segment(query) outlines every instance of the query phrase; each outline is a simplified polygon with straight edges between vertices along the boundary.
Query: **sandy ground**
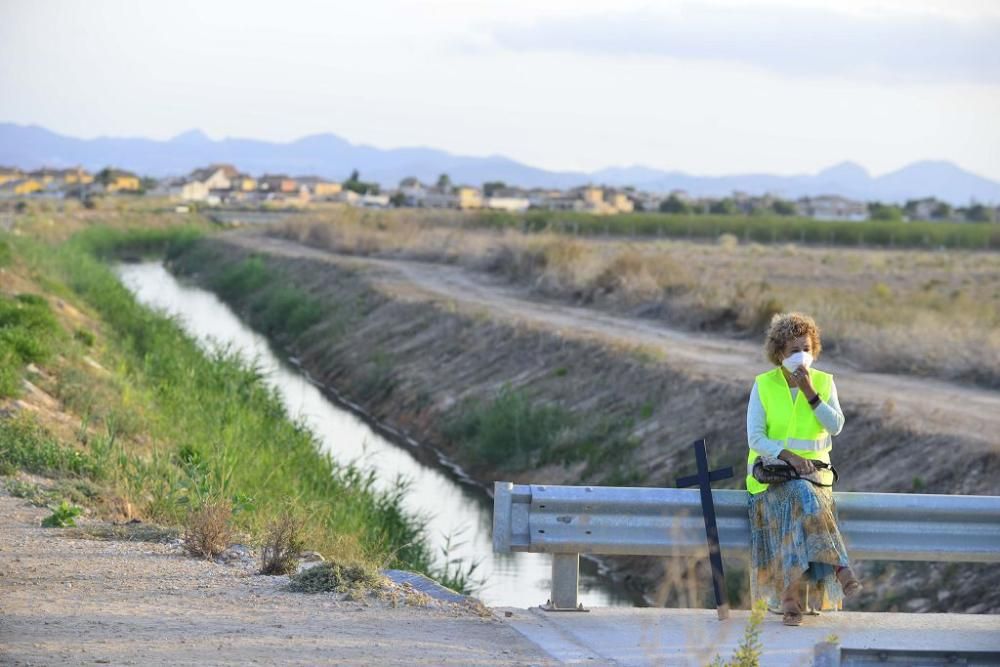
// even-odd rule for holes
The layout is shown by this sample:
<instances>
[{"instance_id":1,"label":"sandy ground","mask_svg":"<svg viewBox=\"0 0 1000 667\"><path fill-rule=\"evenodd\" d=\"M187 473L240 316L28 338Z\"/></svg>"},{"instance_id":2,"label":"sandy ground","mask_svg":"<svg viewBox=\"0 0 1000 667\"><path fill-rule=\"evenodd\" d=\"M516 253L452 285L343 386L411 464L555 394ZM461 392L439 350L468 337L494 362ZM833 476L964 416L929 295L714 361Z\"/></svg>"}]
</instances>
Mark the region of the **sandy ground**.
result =
<instances>
[{"instance_id":1,"label":"sandy ground","mask_svg":"<svg viewBox=\"0 0 1000 667\"><path fill-rule=\"evenodd\" d=\"M343 600L332 594L306 595L283 591L288 578L255 576L249 568L217 564L184 556L177 545L71 538L66 529L44 529L38 524L49 513L9 494L0 490L0 665L69 665L92 664L135 665L546 665L555 663L501 619L454 605L431 607L392 607L386 603Z\"/></svg>"},{"instance_id":2,"label":"sandy ground","mask_svg":"<svg viewBox=\"0 0 1000 667\"><path fill-rule=\"evenodd\" d=\"M256 230L249 234L229 234L226 240L245 247L287 257L305 257L375 270L375 284L401 298L445 301L456 308L503 317L556 332L565 337L597 339L614 345L643 345L662 353L666 363L697 367L700 373L721 378L754 377L761 367L761 347L758 343L672 329L652 320L626 317L534 298L521 289L502 284L490 276L449 265L403 260L390 260L341 255L264 235ZM996 434L1000 432L1000 391L909 376L866 372L824 360L820 367L836 374L839 393L851 396L852 402L881 407L890 405L894 415L918 431L962 436L991 450L996 448Z\"/></svg>"}]
</instances>

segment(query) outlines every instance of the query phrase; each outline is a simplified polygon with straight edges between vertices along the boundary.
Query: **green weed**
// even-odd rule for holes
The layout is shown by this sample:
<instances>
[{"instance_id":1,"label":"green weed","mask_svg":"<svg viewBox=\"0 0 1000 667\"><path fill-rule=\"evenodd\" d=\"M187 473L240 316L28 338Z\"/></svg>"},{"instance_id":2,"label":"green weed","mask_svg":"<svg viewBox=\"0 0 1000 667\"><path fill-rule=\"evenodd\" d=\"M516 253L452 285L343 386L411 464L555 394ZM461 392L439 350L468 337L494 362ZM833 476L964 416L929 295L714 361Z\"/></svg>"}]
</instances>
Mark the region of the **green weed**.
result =
<instances>
[{"instance_id":1,"label":"green weed","mask_svg":"<svg viewBox=\"0 0 1000 667\"><path fill-rule=\"evenodd\" d=\"M154 257L164 257L171 259L184 252L205 234L204 228L192 225L174 226L164 227L134 227L126 229L115 229L103 226L92 227L73 236L70 242L75 249L89 255L105 259L125 255L135 258Z\"/></svg>"},{"instance_id":2,"label":"green weed","mask_svg":"<svg viewBox=\"0 0 1000 667\"><path fill-rule=\"evenodd\" d=\"M74 339L80 342L87 347L92 347L95 342L95 337L93 333L87 330L80 328L75 330L73 335Z\"/></svg>"},{"instance_id":3,"label":"green weed","mask_svg":"<svg viewBox=\"0 0 1000 667\"><path fill-rule=\"evenodd\" d=\"M475 573L482 562L478 560L466 561L454 555L455 551L461 548L466 543L460 538L465 532L465 527L444 536L444 543L441 547L441 564L434 571L433 578L446 587L463 594L469 594L481 588L485 584L485 580L478 577Z\"/></svg>"},{"instance_id":4,"label":"green weed","mask_svg":"<svg viewBox=\"0 0 1000 667\"><path fill-rule=\"evenodd\" d=\"M14 468L28 472L46 475L73 475L100 479L102 471L89 453L60 444L29 415L20 414L10 417L0 419L0 461Z\"/></svg>"},{"instance_id":5,"label":"green weed","mask_svg":"<svg viewBox=\"0 0 1000 667\"><path fill-rule=\"evenodd\" d=\"M56 527L60 528L73 527L76 525L75 518L81 515L83 511L81 507L71 504L64 499L58 506L50 508L53 513L42 521L42 527Z\"/></svg>"},{"instance_id":6,"label":"green weed","mask_svg":"<svg viewBox=\"0 0 1000 667\"><path fill-rule=\"evenodd\" d=\"M63 332L45 299L35 294L19 294L13 297L0 294L0 397L13 395L19 390L21 369L27 364L47 361L51 356L58 342L63 336Z\"/></svg>"},{"instance_id":7,"label":"green weed","mask_svg":"<svg viewBox=\"0 0 1000 667\"><path fill-rule=\"evenodd\" d=\"M357 389L357 398L363 401L371 401L388 394L394 390L396 382L393 373L395 365L391 356L382 350L376 350L371 356L367 369Z\"/></svg>"},{"instance_id":8,"label":"green weed","mask_svg":"<svg viewBox=\"0 0 1000 667\"><path fill-rule=\"evenodd\" d=\"M759 600L752 609L750 617L744 630L744 634L733 655L729 661L725 661L717 654L710 667L759 667L763 647L760 641L761 628L766 612L766 604L765 600Z\"/></svg>"},{"instance_id":9,"label":"green weed","mask_svg":"<svg viewBox=\"0 0 1000 667\"><path fill-rule=\"evenodd\" d=\"M0 268L9 266L12 262L13 254L10 243L5 239L0 239Z\"/></svg>"}]
</instances>

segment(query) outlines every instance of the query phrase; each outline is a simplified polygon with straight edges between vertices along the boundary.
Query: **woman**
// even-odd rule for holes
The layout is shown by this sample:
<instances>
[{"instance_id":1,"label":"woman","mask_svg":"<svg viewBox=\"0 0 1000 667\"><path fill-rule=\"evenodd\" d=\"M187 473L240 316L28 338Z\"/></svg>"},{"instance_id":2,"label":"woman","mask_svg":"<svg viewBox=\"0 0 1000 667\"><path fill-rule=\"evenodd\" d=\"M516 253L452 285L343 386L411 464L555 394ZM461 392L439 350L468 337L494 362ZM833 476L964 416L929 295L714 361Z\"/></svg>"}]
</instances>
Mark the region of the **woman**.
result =
<instances>
[{"instance_id":1,"label":"woman","mask_svg":"<svg viewBox=\"0 0 1000 667\"><path fill-rule=\"evenodd\" d=\"M751 527L751 593L754 601L765 597L774 609L779 599L785 625L802 624L806 583L812 607L822 609L839 608L842 597L856 595L862 586L849 567L848 555L837 526L833 490L802 479L769 485L758 482L750 472L757 456L781 458L802 475L817 476L822 483L832 483L832 474L825 470L818 472L813 460L830 463L831 437L841 432L844 421L832 375L812 368L812 361L821 355L820 331L811 317L796 313L774 315L765 339L766 356L777 368L757 376L749 399L747 425L749 447L747 484Z\"/></svg>"}]
</instances>

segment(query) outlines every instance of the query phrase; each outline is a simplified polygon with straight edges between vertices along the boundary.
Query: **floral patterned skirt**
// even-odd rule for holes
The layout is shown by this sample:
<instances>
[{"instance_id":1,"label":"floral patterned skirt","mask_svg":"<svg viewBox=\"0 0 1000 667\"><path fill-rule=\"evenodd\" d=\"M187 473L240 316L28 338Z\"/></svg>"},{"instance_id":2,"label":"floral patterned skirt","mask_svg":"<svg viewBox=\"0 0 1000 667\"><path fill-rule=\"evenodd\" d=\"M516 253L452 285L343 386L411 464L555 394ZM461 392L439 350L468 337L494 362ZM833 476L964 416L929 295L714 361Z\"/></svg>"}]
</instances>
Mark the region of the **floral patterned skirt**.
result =
<instances>
[{"instance_id":1,"label":"floral patterned skirt","mask_svg":"<svg viewBox=\"0 0 1000 667\"><path fill-rule=\"evenodd\" d=\"M783 591L799 577L803 577L803 591L808 591L807 607L813 610L839 609L844 595L835 575L835 567L849 565L847 551L837 525L837 512L831 489L816 486L802 479L772 485L764 492L749 496L749 510L751 533L750 581L752 601L766 599L771 610L779 610Z\"/></svg>"}]
</instances>

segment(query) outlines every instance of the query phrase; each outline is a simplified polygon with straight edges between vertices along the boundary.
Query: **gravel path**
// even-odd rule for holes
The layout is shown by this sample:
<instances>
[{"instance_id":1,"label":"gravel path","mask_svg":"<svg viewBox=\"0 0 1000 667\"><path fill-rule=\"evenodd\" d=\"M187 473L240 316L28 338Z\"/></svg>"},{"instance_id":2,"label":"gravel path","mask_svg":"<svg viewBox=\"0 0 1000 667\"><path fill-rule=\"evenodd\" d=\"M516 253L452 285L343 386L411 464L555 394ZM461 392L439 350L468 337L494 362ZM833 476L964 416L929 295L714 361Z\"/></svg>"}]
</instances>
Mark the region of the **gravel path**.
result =
<instances>
[{"instance_id":1,"label":"gravel path","mask_svg":"<svg viewBox=\"0 0 1000 667\"><path fill-rule=\"evenodd\" d=\"M257 576L247 567L223 565L185 557L175 544L71 538L72 529L42 529L38 524L49 513L0 490L0 665L69 665L92 664L137 665L548 665L554 663L503 620L491 615L481 616L468 607L446 604L430 607L394 607L379 601L359 602L340 599L332 594L306 595L283 591L287 578Z\"/></svg>"}]
</instances>

